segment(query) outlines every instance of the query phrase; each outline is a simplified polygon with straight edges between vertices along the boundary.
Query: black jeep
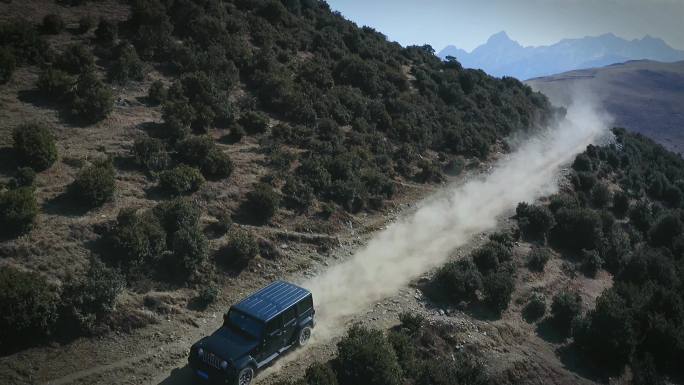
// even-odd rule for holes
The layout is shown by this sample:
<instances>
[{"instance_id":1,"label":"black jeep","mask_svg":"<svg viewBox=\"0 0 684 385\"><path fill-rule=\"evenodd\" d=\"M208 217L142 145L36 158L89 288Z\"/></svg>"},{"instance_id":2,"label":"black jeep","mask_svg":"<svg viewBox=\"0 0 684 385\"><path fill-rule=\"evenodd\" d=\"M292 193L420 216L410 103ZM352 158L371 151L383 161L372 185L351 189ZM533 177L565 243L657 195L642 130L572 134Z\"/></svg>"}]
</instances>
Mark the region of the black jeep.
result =
<instances>
[{"instance_id":1,"label":"black jeep","mask_svg":"<svg viewBox=\"0 0 684 385\"><path fill-rule=\"evenodd\" d=\"M305 345L309 341L314 323L314 313L312 296L309 291L293 284L281 281L276 281L232 306L224 316L223 325L211 335L203 338L191 346L189 364L196 376L211 383L243 385L250 384L257 370L271 362L292 347Z\"/></svg>"}]
</instances>

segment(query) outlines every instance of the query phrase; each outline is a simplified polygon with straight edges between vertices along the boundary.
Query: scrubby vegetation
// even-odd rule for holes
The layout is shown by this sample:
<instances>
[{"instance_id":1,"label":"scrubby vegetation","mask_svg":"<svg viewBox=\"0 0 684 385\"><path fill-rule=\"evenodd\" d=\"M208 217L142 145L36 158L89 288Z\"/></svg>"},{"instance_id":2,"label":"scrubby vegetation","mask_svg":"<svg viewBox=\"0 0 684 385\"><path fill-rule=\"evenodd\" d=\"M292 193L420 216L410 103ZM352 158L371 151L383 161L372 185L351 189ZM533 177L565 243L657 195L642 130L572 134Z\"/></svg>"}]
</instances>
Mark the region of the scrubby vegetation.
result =
<instances>
[{"instance_id":1,"label":"scrubby vegetation","mask_svg":"<svg viewBox=\"0 0 684 385\"><path fill-rule=\"evenodd\" d=\"M115 189L115 171L110 159L94 161L92 165L86 167L79 172L75 179L69 187L69 192L75 201L86 207L97 207L108 201L113 197Z\"/></svg>"},{"instance_id":2,"label":"scrubby vegetation","mask_svg":"<svg viewBox=\"0 0 684 385\"><path fill-rule=\"evenodd\" d=\"M249 263L249 261L258 255L259 249L257 241L253 234L245 230L237 228L233 228L228 235L228 242L219 251L217 255L218 262L230 267L242 268Z\"/></svg>"},{"instance_id":3,"label":"scrubby vegetation","mask_svg":"<svg viewBox=\"0 0 684 385\"><path fill-rule=\"evenodd\" d=\"M32 228L39 211L32 187L20 187L4 191L0 190L0 237L15 236L27 232Z\"/></svg>"},{"instance_id":4,"label":"scrubby vegetation","mask_svg":"<svg viewBox=\"0 0 684 385\"><path fill-rule=\"evenodd\" d=\"M37 171L41 171L50 167L57 160L57 150L51 127L41 123L34 122L20 125L15 128L12 135L14 144L14 150L19 161L23 164L31 167Z\"/></svg>"},{"instance_id":5,"label":"scrubby vegetation","mask_svg":"<svg viewBox=\"0 0 684 385\"><path fill-rule=\"evenodd\" d=\"M162 189L174 195L180 195L197 191L204 183L205 181L201 173L195 168L182 164L174 168L161 172L159 176L159 184Z\"/></svg>"}]
</instances>

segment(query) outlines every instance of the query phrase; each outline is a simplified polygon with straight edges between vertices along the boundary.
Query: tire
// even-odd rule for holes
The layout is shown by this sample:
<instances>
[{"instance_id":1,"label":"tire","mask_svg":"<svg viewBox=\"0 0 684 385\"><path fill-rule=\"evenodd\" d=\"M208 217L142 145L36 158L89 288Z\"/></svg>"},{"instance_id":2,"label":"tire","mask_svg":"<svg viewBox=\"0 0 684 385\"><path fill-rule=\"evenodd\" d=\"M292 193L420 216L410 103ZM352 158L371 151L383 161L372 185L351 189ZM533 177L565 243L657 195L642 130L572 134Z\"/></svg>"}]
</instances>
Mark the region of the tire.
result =
<instances>
[{"instance_id":1,"label":"tire","mask_svg":"<svg viewBox=\"0 0 684 385\"><path fill-rule=\"evenodd\" d=\"M239 371L235 384L238 385L249 385L251 384L253 379L254 379L254 370L251 366L247 366Z\"/></svg>"},{"instance_id":2,"label":"tire","mask_svg":"<svg viewBox=\"0 0 684 385\"><path fill-rule=\"evenodd\" d=\"M301 347L306 345L309 341L312 333L312 328L309 326L305 326L300 329L298 334L297 337L297 345Z\"/></svg>"}]
</instances>

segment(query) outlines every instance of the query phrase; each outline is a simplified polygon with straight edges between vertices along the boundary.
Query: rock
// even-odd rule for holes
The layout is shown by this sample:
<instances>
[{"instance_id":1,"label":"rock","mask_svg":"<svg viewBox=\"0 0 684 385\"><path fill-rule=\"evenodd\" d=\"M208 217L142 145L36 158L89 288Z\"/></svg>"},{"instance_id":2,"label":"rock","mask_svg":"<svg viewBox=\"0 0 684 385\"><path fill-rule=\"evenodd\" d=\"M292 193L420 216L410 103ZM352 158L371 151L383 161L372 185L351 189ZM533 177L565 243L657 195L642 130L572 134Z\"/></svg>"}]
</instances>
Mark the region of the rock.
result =
<instances>
[{"instance_id":1,"label":"rock","mask_svg":"<svg viewBox=\"0 0 684 385\"><path fill-rule=\"evenodd\" d=\"M439 309L439 313L442 317L443 316L446 314L445 310L441 309Z\"/></svg>"}]
</instances>

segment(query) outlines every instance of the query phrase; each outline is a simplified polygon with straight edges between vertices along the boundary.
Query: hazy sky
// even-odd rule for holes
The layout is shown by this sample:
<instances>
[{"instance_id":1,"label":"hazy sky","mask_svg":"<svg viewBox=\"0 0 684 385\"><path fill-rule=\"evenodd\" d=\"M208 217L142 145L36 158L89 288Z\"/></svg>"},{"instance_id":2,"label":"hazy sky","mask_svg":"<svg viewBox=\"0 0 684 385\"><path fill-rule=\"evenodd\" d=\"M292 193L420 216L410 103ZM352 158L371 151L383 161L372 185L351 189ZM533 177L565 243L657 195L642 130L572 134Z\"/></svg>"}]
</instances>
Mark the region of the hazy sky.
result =
<instances>
[{"instance_id":1,"label":"hazy sky","mask_svg":"<svg viewBox=\"0 0 684 385\"><path fill-rule=\"evenodd\" d=\"M396 41L404 45L429 43L437 52L450 43L468 51L485 42L490 35L505 29L511 38L524 45L543 45L556 42L561 39L601 34L611 32L628 39L640 38L647 34L662 38L673 47L684 50L684 0L327 0L332 9L340 11L344 16L360 25L368 25L387 35L390 40Z\"/></svg>"}]
</instances>

